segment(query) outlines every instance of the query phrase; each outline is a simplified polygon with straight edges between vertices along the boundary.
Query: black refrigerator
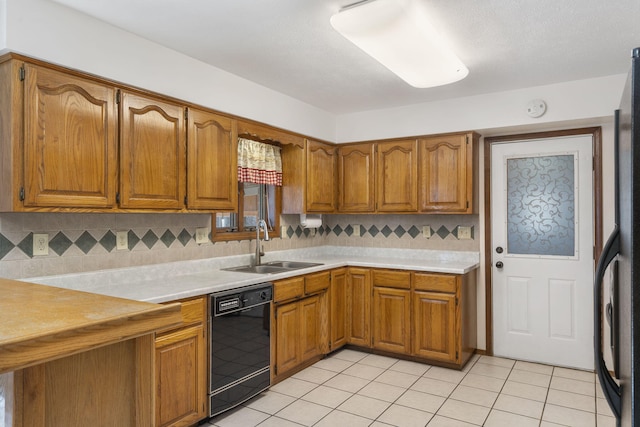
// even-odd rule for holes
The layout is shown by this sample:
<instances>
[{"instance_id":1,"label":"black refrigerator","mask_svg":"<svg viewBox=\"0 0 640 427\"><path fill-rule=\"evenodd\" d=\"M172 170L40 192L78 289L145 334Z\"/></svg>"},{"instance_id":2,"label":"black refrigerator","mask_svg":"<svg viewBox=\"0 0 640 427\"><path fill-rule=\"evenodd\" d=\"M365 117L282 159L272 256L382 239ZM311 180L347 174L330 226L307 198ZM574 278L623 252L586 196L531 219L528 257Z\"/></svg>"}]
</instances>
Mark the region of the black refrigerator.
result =
<instances>
[{"instance_id":1,"label":"black refrigerator","mask_svg":"<svg viewBox=\"0 0 640 427\"><path fill-rule=\"evenodd\" d=\"M597 376L609 404L617 419L617 426L640 426L640 197L640 48L635 48L632 54L632 63L619 108L616 112L616 156L616 198L615 228L604 248L596 269L594 291L594 347ZM602 302L602 280L608 265L611 269L611 299ZM612 347L613 366L607 366L603 359L603 345ZM602 328L611 328L611 341L603 343Z\"/></svg>"}]
</instances>

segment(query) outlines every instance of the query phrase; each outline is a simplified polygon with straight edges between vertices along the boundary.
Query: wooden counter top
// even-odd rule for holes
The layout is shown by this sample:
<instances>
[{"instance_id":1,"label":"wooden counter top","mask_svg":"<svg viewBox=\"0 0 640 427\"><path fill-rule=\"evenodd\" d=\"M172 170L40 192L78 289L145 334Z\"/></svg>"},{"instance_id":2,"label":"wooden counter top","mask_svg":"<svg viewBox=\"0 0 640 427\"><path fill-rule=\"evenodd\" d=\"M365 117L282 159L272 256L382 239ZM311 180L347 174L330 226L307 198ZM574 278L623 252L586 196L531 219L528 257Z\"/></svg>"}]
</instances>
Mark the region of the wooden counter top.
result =
<instances>
[{"instance_id":1,"label":"wooden counter top","mask_svg":"<svg viewBox=\"0 0 640 427\"><path fill-rule=\"evenodd\" d=\"M161 305L118 298L54 287L4 279L0 279L0 373L12 371L151 333L159 329L179 325L182 321L179 303L166 305Z\"/></svg>"}]
</instances>

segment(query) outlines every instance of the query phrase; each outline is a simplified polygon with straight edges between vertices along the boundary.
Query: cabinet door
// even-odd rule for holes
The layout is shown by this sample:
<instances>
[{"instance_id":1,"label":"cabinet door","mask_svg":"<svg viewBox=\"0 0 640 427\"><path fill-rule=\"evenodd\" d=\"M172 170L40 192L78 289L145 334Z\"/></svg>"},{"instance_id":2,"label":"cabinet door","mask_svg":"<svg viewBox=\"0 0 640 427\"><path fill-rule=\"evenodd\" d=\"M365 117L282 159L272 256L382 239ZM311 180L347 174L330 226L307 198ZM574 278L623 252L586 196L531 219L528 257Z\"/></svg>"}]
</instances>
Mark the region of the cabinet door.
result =
<instances>
[{"instance_id":1,"label":"cabinet door","mask_svg":"<svg viewBox=\"0 0 640 427\"><path fill-rule=\"evenodd\" d=\"M371 278L370 271L366 269L350 268L348 276L348 311L347 315L348 319L348 343L365 347L371 347Z\"/></svg>"},{"instance_id":2,"label":"cabinet door","mask_svg":"<svg viewBox=\"0 0 640 427\"><path fill-rule=\"evenodd\" d=\"M229 211L237 210L237 140L236 121L226 117L195 109L189 109L188 116L187 165L187 207L197 209L225 210Z\"/></svg>"},{"instance_id":3,"label":"cabinet door","mask_svg":"<svg viewBox=\"0 0 640 427\"><path fill-rule=\"evenodd\" d=\"M405 141L377 143L377 160L376 164L377 174L377 212L416 212L418 205L418 189L417 185L418 177L418 148L416 139Z\"/></svg>"},{"instance_id":4,"label":"cabinet door","mask_svg":"<svg viewBox=\"0 0 640 427\"><path fill-rule=\"evenodd\" d=\"M206 383L207 374L206 369L206 352L203 325L199 325L178 330L156 338L156 426L185 426L194 424L206 416L206 400L207 396Z\"/></svg>"},{"instance_id":5,"label":"cabinet door","mask_svg":"<svg viewBox=\"0 0 640 427\"><path fill-rule=\"evenodd\" d=\"M330 213L335 212L336 204L336 155L337 149L332 146L314 141L309 140L307 144L306 197L306 211L311 212Z\"/></svg>"},{"instance_id":6,"label":"cabinet door","mask_svg":"<svg viewBox=\"0 0 640 427\"><path fill-rule=\"evenodd\" d=\"M129 93L123 92L121 103L120 154L121 182L120 206L124 208L140 208L179 209L184 207L186 170L185 172L186 156L184 122L184 108L178 105Z\"/></svg>"},{"instance_id":7,"label":"cabinet door","mask_svg":"<svg viewBox=\"0 0 640 427\"><path fill-rule=\"evenodd\" d=\"M24 132L24 156L25 206L64 207L111 207L115 205L117 165L117 107L115 101L115 91L113 87L25 63Z\"/></svg>"},{"instance_id":8,"label":"cabinet door","mask_svg":"<svg viewBox=\"0 0 640 427\"><path fill-rule=\"evenodd\" d=\"M411 309L411 292L408 290L378 287L373 287L373 347L382 350L405 354L409 354L411 350L411 319L410 315Z\"/></svg>"},{"instance_id":9,"label":"cabinet door","mask_svg":"<svg viewBox=\"0 0 640 427\"><path fill-rule=\"evenodd\" d=\"M335 350L343 346L347 343L347 320L346 316L347 310L347 269L339 269L331 272L330 299L330 350Z\"/></svg>"},{"instance_id":10,"label":"cabinet door","mask_svg":"<svg viewBox=\"0 0 640 427\"><path fill-rule=\"evenodd\" d=\"M338 209L342 212L373 212L375 208L374 144L368 143L340 147L338 152L339 202Z\"/></svg>"},{"instance_id":11,"label":"cabinet door","mask_svg":"<svg viewBox=\"0 0 640 427\"><path fill-rule=\"evenodd\" d=\"M301 351L300 358L301 363L321 354L321 348L322 346L321 333L320 299L318 295L305 298L299 302L301 319L299 323Z\"/></svg>"},{"instance_id":12,"label":"cabinet door","mask_svg":"<svg viewBox=\"0 0 640 427\"><path fill-rule=\"evenodd\" d=\"M276 362L275 367L276 375L280 375L285 372L296 367L301 362L300 353L301 344L299 339L300 317L300 306L298 302L294 302L285 305L277 306L275 313L276 331L276 346L275 344Z\"/></svg>"},{"instance_id":13,"label":"cabinet door","mask_svg":"<svg viewBox=\"0 0 640 427\"><path fill-rule=\"evenodd\" d=\"M471 137L467 134L420 139L420 210L424 212L463 213L472 213L473 207L472 199L473 185L473 142Z\"/></svg>"},{"instance_id":14,"label":"cabinet door","mask_svg":"<svg viewBox=\"0 0 640 427\"><path fill-rule=\"evenodd\" d=\"M449 362L457 362L458 357L457 344L458 340L457 333L458 326L456 298L455 294L428 292L415 292L413 299L413 312L414 330L413 345L414 355L431 359Z\"/></svg>"}]
</instances>

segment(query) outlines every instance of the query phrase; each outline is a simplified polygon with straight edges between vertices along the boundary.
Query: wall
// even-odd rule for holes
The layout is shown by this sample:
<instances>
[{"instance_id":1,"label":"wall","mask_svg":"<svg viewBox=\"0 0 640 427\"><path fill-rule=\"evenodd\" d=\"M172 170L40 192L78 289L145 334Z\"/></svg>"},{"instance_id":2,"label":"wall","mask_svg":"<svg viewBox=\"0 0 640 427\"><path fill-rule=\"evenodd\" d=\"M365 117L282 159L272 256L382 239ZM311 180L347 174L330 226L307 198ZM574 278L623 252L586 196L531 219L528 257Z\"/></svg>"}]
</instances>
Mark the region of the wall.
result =
<instances>
[{"instance_id":1,"label":"wall","mask_svg":"<svg viewBox=\"0 0 640 427\"><path fill-rule=\"evenodd\" d=\"M322 139L335 140L335 118L332 114L206 64L53 2L45 0L0 0L7 4L6 46L0 46L27 55L77 69L226 112L260 121Z\"/></svg>"},{"instance_id":2,"label":"wall","mask_svg":"<svg viewBox=\"0 0 640 427\"><path fill-rule=\"evenodd\" d=\"M21 278L155 264L160 263L246 254L251 254L256 249L252 240L195 244L195 230L198 226L210 228L211 219L209 214L86 214L64 213L2 213L0 217L0 277ZM282 215L283 236L263 243L266 252L322 245L361 246L478 251L478 243L475 232L478 226L477 216L369 215L325 215L323 226L317 230L300 228L298 215ZM33 233L46 233L49 237L49 254L45 256L33 256ZM129 248L125 250L116 250L116 236L117 231L127 231ZM457 225L472 226L472 240L457 240ZM434 231L430 239L422 236L422 229L426 224ZM362 231L358 237L352 232L357 224Z\"/></svg>"}]
</instances>

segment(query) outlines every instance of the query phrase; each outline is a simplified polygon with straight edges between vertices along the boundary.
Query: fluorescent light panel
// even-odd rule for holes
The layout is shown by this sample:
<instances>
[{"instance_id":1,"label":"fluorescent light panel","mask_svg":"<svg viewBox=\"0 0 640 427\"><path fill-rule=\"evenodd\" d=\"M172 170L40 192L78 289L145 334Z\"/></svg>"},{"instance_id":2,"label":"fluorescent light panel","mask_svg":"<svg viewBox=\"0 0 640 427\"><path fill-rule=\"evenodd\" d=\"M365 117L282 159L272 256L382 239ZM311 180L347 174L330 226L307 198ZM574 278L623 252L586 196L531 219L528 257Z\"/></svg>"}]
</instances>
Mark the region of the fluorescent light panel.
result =
<instances>
[{"instance_id":1,"label":"fluorescent light panel","mask_svg":"<svg viewBox=\"0 0 640 427\"><path fill-rule=\"evenodd\" d=\"M432 26L416 2L408 0L369 0L346 7L330 18L331 25L346 38L412 86L419 88L426 88L449 84L460 80L467 76L469 71Z\"/></svg>"}]
</instances>

